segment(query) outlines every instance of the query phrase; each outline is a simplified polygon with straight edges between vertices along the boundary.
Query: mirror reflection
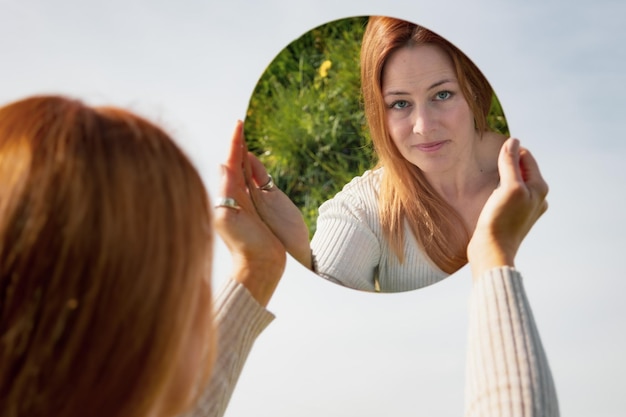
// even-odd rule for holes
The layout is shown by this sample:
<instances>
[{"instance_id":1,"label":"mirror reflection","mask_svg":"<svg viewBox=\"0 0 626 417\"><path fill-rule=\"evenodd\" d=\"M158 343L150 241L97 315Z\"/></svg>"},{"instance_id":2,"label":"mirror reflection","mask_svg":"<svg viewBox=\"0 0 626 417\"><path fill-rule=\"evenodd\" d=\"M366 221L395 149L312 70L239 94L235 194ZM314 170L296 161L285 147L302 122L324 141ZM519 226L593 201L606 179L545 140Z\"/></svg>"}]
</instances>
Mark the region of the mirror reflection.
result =
<instances>
[{"instance_id":1,"label":"mirror reflection","mask_svg":"<svg viewBox=\"0 0 626 417\"><path fill-rule=\"evenodd\" d=\"M334 21L310 30L283 49L263 73L251 97L244 129L250 151L259 159L251 165L256 177L267 178L270 173L277 187L263 191L257 203L266 221L296 259L330 281L358 290L392 292L418 289L444 279L467 263L466 248L485 200L498 185L497 158L500 147L509 134L503 111L487 79L469 58L443 37L414 23L384 16L362 16Z\"/></svg>"}]
</instances>

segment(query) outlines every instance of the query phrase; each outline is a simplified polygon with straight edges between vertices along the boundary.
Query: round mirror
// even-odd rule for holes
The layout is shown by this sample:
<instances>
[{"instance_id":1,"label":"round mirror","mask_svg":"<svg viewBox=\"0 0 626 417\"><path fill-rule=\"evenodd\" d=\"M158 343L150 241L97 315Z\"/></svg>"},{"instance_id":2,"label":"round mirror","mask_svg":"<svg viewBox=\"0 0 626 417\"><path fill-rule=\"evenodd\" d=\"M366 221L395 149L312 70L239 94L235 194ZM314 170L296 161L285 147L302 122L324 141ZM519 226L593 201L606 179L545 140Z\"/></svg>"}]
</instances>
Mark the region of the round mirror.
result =
<instances>
[{"instance_id":1,"label":"round mirror","mask_svg":"<svg viewBox=\"0 0 626 417\"><path fill-rule=\"evenodd\" d=\"M311 237L311 258L296 258L324 278L347 287L367 291L396 292L416 289L438 282L466 264L465 250L482 205L498 183L496 160L500 146L509 134L506 120L498 99L480 70L454 45L432 31L413 23L384 16L358 16L330 22L310 30L284 48L269 65L258 81L250 100L244 127L249 150L259 158L278 186L299 209Z\"/></svg>"}]
</instances>

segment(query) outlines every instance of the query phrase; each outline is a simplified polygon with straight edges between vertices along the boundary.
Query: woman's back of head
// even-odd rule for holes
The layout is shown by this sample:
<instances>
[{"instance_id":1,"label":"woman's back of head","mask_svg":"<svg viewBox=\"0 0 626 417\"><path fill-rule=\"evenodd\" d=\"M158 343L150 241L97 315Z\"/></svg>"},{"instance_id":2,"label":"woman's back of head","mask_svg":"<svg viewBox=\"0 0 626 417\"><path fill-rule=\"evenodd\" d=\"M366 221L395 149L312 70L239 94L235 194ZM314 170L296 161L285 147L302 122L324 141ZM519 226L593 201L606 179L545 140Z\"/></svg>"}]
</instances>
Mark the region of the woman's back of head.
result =
<instances>
[{"instance_id":1,"label":"woman's back of head","mask_svg":"<svg viewBox=\"0 0 626 417\"><path fill-rule=\"evenodd\" d=\"M166 397L172 380L178 377L192 329L201 335L202 346L208 347L211 337L209 280L211 263L212 231L208 197L196 170L167 134L149 122L126 111L112 108L93 108L65 97L32 97L0 108L0 369L0 408L2 416L144 415L157 401L164 401L163 414L178 412L189 389L181 389L179 398Z\"/></svg>"}]
</instances>

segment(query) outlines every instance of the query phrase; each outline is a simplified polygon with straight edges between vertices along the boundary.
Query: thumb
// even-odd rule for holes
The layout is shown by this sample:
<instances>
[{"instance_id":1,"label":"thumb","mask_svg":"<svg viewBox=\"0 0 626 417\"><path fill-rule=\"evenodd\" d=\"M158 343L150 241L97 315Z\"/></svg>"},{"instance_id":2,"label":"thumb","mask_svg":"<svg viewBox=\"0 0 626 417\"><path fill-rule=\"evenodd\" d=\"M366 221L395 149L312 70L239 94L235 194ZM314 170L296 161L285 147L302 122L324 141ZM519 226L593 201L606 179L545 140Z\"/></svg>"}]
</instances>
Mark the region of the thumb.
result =
<instances>
[{"instance_id":1,"label":"thumb","mask_svg":"<svg viewBox=\"0 0 626 417\"><path fill-rule=\"evenodd\" d=\"M501 185L510 185L516 183L523 183L523 179L520 167L520 151L519 140L514 138L509 138L503 145L501 148L498 160L498 168Z\"/></svg>"}]
</instances>

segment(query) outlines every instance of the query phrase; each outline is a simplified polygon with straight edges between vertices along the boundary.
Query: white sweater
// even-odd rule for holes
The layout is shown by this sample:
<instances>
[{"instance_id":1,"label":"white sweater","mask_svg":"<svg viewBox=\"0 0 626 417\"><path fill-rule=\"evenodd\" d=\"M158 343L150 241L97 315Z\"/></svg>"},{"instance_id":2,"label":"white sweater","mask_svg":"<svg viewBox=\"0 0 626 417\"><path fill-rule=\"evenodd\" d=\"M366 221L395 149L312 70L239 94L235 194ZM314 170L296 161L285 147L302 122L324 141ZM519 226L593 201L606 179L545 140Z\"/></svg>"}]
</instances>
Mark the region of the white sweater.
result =
<instances>
[{"instance_id":1,"label":"white sweater","mask_svg":"<svg viewBox=\"0 0 626 417\"><path fill-rule=\"evenodd\" d=\"M384 237L380 223L377 203L382 169L367 171L361 176L356 177L331 199L320 205L316 231L311 242L315 270L319 275L336 283L359 290L376 291L376 280L382 292L395 292L413 290L433 284L449 276L435 265L420 247L409 228L405 225L404 262L401 264Z\"/></svg>"},{"instance_id":2,"label":"white sweater","mask_svg":"<svg viewBox=\"0 0 626 417\"><path fill-rule=\"evenodd\" d=\"M506 267L491 269L473 285L470 297L469 326L467 350L467 366L465 415L473 417L559 417L559 411L556 393L550 369L523 285L522 277L516 270ZM217 358L211 380L195 409L186 416L190 417L216 417L223 416L245 361L256 338L274 317L269 312L259 305L243 286L229 280L217 300L216 307L219 333Z\"/></svg>"}]
</instances>

